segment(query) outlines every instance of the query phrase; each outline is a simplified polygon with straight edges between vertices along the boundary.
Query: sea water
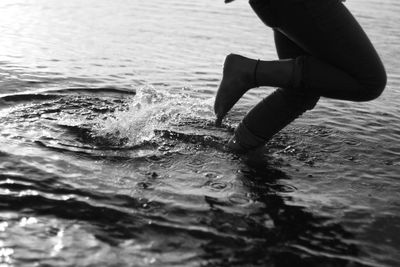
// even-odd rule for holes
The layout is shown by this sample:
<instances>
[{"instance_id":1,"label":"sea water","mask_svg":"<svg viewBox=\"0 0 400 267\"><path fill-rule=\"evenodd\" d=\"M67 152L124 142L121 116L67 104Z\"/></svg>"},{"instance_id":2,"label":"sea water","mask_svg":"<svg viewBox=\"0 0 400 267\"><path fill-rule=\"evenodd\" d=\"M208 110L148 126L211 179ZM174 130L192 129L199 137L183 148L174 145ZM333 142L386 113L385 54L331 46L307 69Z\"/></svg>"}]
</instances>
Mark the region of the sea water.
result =
<instances>
[{"instance_id":1,"label":"sea water","mask_svg":"<svg viewBox=\"0 0 400 267\"><path fill-rule=\"evenodd\" d=\"M400 138L399 115L400 57L398 51L400 40L400 4L394 0L350 0L345 3L363 26L382 57L388 72L388 86L380 98L366 104L322 99L314 110L307 113L274 137L257 156L240 156L227 152L224 146L234 128L249 109L274 89L264 87L247 93L229 114L222 127L214 127L213 99L220 80L224 57L232 52L255 58L276 59L271 31L258 20L245 1L236 1L229 5L213 0L192 1L84 0L55 1L47 0L1 0L0 8L0 266L400 266Z\"/></svg>"}]
</instances>

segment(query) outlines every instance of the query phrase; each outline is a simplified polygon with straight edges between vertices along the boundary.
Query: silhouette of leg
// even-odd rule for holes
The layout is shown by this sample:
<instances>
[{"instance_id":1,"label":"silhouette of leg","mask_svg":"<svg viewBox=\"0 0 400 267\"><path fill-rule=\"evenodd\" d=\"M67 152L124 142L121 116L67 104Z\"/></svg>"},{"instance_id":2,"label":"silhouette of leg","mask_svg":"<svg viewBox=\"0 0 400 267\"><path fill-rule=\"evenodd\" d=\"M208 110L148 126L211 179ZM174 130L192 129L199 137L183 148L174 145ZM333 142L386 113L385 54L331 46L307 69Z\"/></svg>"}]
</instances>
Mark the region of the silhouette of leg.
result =
<instances>
[{"instance_id":1,"label":"silhouette of leg","mask_svg":"<svg viewBox=\"0 0 400 267\"><path fill-rule=\"evenodd\" d=\"M357 101L366 101L373 100L381 94L386 84L386 72L378 55L370 41L360 26L343 4L336 0L316 1L294 0L251 0L250 3L254 10L264 23L282 33L305 52L300 55L285 55L281 50L281 58L287 58L284 63L273 61L263 61L259 63L255 73L255 83L265 86L277 86L282 87L262 101L247 114L236 130L235 135L229 144L234 149L250 149L261 145L269 139L274 134L309 108L306 103L314 98L321 96L338 99ZM278 53L281 47L277 43Z\"/></svg>"},{"instance_id":2,"label":"silhouette of leg","mask_svg":"<svg viewBox=\"0 0 400 267\"><path fill-rule=\"evenodd\" d=\"M283 128L307 110L313 109L319 99L319 96L311 93L305 93L300 90L298 91L286 88L279 88L260 102L247 114L237 128L234 135L228 144L231 149L238 152L244 152L262 145ZM279 32L274 31L275 42L278 55L280 59L284 59L306 55L307 53L284 35Z\"/></svg>"}]
</instances>

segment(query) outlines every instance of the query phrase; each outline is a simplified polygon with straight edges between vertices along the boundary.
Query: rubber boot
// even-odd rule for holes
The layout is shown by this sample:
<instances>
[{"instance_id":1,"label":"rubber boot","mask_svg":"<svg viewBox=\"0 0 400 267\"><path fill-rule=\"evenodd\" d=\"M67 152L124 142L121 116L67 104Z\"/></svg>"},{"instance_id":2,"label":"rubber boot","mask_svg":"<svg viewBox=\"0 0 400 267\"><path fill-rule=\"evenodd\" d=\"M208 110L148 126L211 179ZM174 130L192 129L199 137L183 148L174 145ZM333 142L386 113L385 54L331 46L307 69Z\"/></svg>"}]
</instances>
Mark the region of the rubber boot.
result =
<instances>
[{"instance_id":1,"label":"rubber boot","mask_svg":"<svg viewBox=\"0 0 400 267\"><path fill-rule=\"evenodd\" d=\"M236 129L234 135L228 143L228 147L234 151L240 153L255 149L263 145L267 142L278 132L306 111L314 108L319 98L319 96L304 93L296 93L292 90L279 88L256 105L243 119Z\"/></svg>"}]
</instances>

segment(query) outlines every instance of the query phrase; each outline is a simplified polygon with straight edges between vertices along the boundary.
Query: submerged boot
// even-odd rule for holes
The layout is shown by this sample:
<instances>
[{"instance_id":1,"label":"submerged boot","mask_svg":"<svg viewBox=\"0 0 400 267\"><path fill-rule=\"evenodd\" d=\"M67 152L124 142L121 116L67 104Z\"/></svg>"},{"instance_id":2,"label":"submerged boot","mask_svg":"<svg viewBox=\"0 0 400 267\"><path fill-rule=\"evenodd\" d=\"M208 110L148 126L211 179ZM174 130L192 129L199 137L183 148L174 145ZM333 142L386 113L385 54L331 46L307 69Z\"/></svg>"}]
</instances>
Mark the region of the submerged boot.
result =
<instances>
[{"instance_id":1,"label":"submerged boot","mask_svg":"<svg viewBox=\"0 0 400 267\"><path fill-rule=\"evenodd\" d=\"M278 89L258 103L244 118L235 131L234 136L229 140L228 147L235 152L242 153L262 146L268 141L278 132L306 111L314 108L319 98L319 96L304 93L297 93L292 90L280 88Z\"/></svg>"}]
</instances>

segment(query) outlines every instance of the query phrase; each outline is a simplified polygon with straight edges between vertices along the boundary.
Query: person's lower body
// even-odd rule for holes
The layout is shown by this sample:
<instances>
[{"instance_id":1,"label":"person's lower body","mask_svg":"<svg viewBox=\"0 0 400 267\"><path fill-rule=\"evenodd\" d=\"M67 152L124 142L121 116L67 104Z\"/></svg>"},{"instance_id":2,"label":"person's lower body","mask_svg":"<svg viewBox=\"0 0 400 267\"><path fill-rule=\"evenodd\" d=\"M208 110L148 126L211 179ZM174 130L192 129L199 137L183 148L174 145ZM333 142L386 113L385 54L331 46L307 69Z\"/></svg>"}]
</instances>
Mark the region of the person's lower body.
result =
<instances>
[{"instance_id":1,"label":"person's lower body","mask_svg":"<svg viewBox=\"0 0 400 267\"><path fill-rule=\"evenodd\" d=\"M262 145L269 140L278 132L306 111L314 108L320 97L318 95L300 90L295 90L292 88L282 88L277 89L272 93L261 101L245 116L243 120L236 129L234 135L229 142L229 146L237 152L244 152ZM307 53L284 35L278 31L274 31L274 39L279 59L288 59L306 55Z\"/></svg>"},{"instance_id":2,"label":"person's lower body","mask_svg":"<svg viewBox=\"0 0 400 267\"><path fill-rule=\"evenodd\" d=\"M344 100L361 101L371 100L379 96L386 84L386 73L378 55L364 32L349 11L337 0L251 0L250 4L256 13L266 25L275 28L275 42L280 60L274 61L259 61L245 58L235 55L229 55L225 63L223 79L217 94L214 108L219 122L222 118L246 91L257 86L276 86L280 88L256 105L244 118L236 130L234 136L229 143L231 148L235 150L249 150L262 145L266 142L275 134L305 111L313 108L320 96Z\"/></svg>"}]
</instances>

